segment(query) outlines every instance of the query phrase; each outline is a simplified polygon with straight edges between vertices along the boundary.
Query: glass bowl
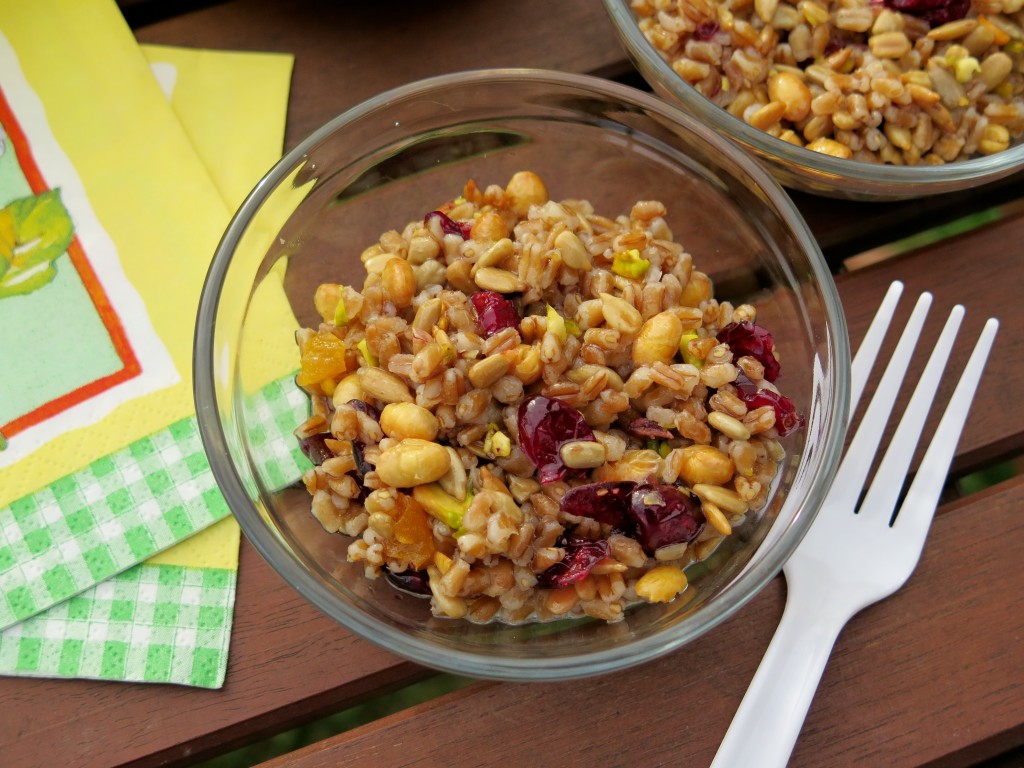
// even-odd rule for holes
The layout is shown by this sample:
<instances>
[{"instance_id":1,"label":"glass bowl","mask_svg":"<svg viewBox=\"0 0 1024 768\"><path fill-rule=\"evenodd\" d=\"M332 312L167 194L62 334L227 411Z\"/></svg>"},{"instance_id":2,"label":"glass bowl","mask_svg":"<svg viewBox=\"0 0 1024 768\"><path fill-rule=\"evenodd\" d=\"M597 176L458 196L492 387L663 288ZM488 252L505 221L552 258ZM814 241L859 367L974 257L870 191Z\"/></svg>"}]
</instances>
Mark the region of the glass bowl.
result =
<instances>
[{"instance_id":1,"label":"glass bowl","mask_svg":"<svg viewBox=\"0 0 1024 768\"><path fill-rule=\"evenodd\" d=\"M194 388L201 436L218 484L248 539L275 570L303 596L353 633L423 665L473 676L519 680L570 679L634 665L683 645L731 615L777 574L814 517L836 468L842 444L848 398L849 352L845 325L834 283L805 223L779 185L745 153L692 118L646 93L597 78L531 70L498 70L455 74L419 82L382 94L335 118L291 151L262 179L233 218L216 252L201 296L195 341ZM673 603L637 605L617 624L578 619L525 625L485 624L431 617L426 601L396 591L383 578L371 580L345 558L349 538L326 532L312 515L290 431L304 417L303 396L288 379L299 366L290 313L306 327L320 323L312 301L317 284L327 281L362 285L361 251L387 230L399 228L460 193L467 179L502 184L523 168L542 174L553 199L587 197L599 212L626 213L637 199L657 199L667 204L670 229L716 283L718 298L754 303L786 361L785 390L806 420L806 427L784 439L787 453L765 511L736 531L709 561L690 571L691 587ZM286 456L272 462L275 429Z\"/></svg>"},{"instance_id":2,"label":"glass bowl","mask_svg":"<svg viewBox=\"0 0 1024 768\"><path fill-rule=\"evenodd\" d=\"M863 200L908 199L964 190L1006 177L1024 168L1024 144L1020 143L996 154L940 165L899 166L838 158L796 146L752 126L706 98L678 75L648 41L640 30L629 0L602 0L629 56L643 77L656 93L740 145L765 162L772 174L784 185L815 194L838 198Z\"/></svg>"}]
</instances>

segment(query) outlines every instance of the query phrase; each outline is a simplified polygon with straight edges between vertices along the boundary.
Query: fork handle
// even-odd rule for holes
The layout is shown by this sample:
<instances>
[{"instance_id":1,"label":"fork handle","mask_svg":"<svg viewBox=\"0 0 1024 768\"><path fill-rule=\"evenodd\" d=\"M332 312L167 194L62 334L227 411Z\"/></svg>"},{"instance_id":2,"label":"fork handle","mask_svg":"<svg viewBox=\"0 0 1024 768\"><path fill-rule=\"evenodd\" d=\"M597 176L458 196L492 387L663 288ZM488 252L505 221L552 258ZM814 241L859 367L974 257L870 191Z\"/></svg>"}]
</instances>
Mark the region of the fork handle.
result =
<instances>
[{"instance_id":1,"label":"fork handle","mask_svg":"<svg viewBox=\"0 0 1024 768\"><path fill-rule=\"evenodd\" d=\"M721 744L711 768L782 768L787 764L836 639L849 617L837 614L833 607L818 599L811 588L810 594L795 597L790 591L781 622Z\"/></svg>"}]
</instances>

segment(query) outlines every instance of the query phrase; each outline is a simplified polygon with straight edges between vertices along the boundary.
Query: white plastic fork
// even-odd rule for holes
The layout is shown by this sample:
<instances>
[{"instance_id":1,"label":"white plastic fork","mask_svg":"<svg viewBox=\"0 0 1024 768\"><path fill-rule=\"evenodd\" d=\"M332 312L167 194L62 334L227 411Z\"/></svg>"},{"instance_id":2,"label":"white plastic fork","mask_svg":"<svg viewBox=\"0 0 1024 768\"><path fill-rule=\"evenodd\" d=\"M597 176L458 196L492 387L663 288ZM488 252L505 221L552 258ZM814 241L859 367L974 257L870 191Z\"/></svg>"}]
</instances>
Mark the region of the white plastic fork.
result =
<instances>
[{"instance_id":1,"label":"white plastic fork","mask_svg":"<svg viewBox=\"0 0 1024 768\"><path fill-rule=\"evenodd\" d=\"M959 305L953 308L864 499L857 504L930 305L932 296L926 293L920 297L843 460L822 507L801 544L786 563L787 600L782 620L719 748L711 768L776 768L787 764L836 639L848 620L862 609L893 594L907 581L919 560L963 425L999 325L994 318L986 323L899 511L892 515L965 310ZM889 289L852 363L851 419L904 287L897 281Z\"/></svg>"}]
</instances>

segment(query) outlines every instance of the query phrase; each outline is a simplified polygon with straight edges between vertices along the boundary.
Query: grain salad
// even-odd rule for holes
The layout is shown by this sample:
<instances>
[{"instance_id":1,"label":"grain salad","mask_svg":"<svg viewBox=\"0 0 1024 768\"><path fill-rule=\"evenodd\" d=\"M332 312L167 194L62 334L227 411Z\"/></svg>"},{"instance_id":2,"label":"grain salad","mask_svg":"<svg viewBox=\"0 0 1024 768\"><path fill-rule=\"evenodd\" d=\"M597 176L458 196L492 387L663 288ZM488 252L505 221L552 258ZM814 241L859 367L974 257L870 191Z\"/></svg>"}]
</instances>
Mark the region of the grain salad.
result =
<instances>
[{"instance_id":1,"label":"grain salad","mask_svg":"<svg viewBox=\"0 0 1024 768\"><path fill-rule=\"evenodd\" d=\"M586 200L551 201L542 178L529 171L516 173L505 187L467 182L461 194L362 251L366 277L361 288L323 283L313 299L323 323L296 334L302 362L296 381L310 395L311 415L295 432L314 466L303 475L313 514L327 531L351 537L346 554L370 579L385 578L398 589L429 598L435 616L515 623L583 615L615 622L633 602L669 602L688 589L685 568L708 557L747 517L765 506L784 449L779 439L802 427L802 419L775 384L782 370L771 333L757 324L755 307L715 300L711 281L673 237L661 202L641 200L615 219L599 215Z\"/></svg>"},{"instance_id":2,"label":"grain salad","mask_svg":"<svg viewBox=\"0 0 1024 768\"><path fill-rule=\"evenodd\" d=\"M707 98L749 124L787 142L835 157L898 165L942 164L1005 151L1024 134L1024 0L631 0L642 33L679 76Z\"/></svg>"}]
</instances>

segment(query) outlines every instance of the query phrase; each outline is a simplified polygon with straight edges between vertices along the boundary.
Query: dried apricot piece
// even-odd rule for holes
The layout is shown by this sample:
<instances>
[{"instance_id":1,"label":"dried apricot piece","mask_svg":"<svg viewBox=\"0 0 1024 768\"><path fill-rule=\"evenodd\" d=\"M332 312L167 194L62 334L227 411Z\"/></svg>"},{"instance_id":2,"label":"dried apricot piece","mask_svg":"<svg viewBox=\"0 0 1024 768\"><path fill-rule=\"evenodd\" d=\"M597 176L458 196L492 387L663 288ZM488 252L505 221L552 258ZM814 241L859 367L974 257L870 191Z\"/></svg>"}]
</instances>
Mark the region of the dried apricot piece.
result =
<instances>
[{"instance_id":1,"label":"dried apricot piece","mask_svg":"<svg viewBox=\"0 0 1024 768\"><path fill-rule=\"evenodd\" d=\"M427 514L421 505L409 495L398 493L393 514L393 537L383 542L384 552L388 559L402 562L414 569L421 569L433 558L434 552L433 532Z\"/></svg>"},{"instance_id":2,"label":"dried apricot piece","mask_svg":"<svg viewBox=\"0 0 1024 768\"><path fill-rule=\"evenodd\" d=\"M295 380L299 386L308 387L341 375L346 372L346 349L343 341L329 331L321 331L313 335L303 346L300 359L301 369Z\"/></svg>"}]
</instances>

